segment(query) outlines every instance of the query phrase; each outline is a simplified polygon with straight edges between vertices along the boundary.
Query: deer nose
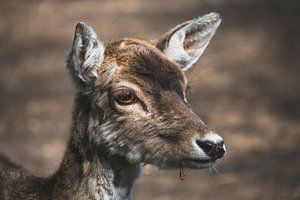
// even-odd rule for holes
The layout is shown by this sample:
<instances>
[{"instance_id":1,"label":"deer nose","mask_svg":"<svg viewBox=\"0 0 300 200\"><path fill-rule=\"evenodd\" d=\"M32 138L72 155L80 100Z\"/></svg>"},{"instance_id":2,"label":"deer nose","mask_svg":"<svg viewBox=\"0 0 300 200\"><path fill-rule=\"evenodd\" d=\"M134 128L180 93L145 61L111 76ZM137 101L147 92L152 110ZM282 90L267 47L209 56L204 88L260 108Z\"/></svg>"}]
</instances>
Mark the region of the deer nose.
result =
<instances>
[{"instance_id":1,"label":"deer nose","mask_svg":"<svg viewBox=\"0 0 300 200\"><path fill-rule=\"evenodd\" d=\"M211 141L205 141L197 140L196 142L199 147L209 156L213 159L215 160L221 158L225 155L226 149L225 151L225 146L223 141L221 141L217 143L215 143Z\"/></svg>"}]
</instances>

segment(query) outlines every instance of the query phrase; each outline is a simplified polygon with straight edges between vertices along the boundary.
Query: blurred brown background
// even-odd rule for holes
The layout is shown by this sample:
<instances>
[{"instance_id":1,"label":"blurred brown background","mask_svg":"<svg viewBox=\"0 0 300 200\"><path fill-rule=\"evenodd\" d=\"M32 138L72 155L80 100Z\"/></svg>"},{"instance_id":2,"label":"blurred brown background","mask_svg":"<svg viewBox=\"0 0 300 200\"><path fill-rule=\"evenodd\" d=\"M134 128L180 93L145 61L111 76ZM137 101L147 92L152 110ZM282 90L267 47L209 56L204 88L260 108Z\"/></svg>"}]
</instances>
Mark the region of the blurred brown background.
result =
<instances>
[{"instance_id":1,"label":"blurred brown background","mask_svg":"<svg viewBox=\"0 0 300 200\"><path fill-rule=\"evenodd\" d=\"M193 171L185 169L186 179L181 182L178 170L170 171L146 170L145 175L137 181L134 191L134 198L140 200L196 200L200 199L213 200L219 199L226 200L283 200L300 199L300 85L300 44L299 40L300 30L300 2L296 0L282 1L274 0L150 0L71 1L65 0L42 1L32 0L0 0L0 151L8 155L37 175L50 175L57 167L62 157L70 126L74 89L65 67L65 60L71 46L75 23L84 21L92 25L104 41L115 39L126 36L132 37L155 38L177 24L184 21L212 11L219 12L223 15L223 22L202 58L189 74L193 91L189 95L190 102L198 114L213 128L219 131L225 138L229 154L219 166L219 173L213 173L208 170Z\"/></svg>"}]
</instances>

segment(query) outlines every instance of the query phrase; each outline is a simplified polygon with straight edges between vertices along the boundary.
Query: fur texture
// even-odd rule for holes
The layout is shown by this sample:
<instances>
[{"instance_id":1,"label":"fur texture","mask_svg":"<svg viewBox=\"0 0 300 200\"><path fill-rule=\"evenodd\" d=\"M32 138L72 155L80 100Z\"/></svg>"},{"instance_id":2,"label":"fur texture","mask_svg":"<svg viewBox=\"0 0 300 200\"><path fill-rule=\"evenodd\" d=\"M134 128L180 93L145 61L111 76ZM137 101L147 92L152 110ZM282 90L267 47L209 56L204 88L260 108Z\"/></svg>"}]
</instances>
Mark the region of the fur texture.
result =
<instances>
[{"instance_id":1,"label":"fur texture","mask_svg":"<svg viewBox=\"0 0 300 200\"><path fill-rule=\"evenodd\" d=\"M47 178L32 177L25 169L15 165L5 157L0 157L0 200L7 200L23 199L28 200L79 200L125 200L131 198L131 189L135 179L139 176L141 164L152 164L164 168L177 168L186 167L200 169L210 167L215 163L217 158L212 157L213 151L208 144L201 140L208 138L214 138L214 142L223 143L222 138L213 133L192 110L186 99L187 81L182 69L189 68L201 55L220 22L219 14L212 14L183 23L155 42L127 38L104 45L98 38L92 28L82 22L77 25L72 49L69 58L67 67L78 90L74 103L73 120L70 136L64 157L58 170L51 176ZM186 57L175 58L175 42L178 47L178 51L184 51L190 57L185 61L181 61ZM223 156L222 152L218 152L218 158Z\"/></svg>"}]
</instances>

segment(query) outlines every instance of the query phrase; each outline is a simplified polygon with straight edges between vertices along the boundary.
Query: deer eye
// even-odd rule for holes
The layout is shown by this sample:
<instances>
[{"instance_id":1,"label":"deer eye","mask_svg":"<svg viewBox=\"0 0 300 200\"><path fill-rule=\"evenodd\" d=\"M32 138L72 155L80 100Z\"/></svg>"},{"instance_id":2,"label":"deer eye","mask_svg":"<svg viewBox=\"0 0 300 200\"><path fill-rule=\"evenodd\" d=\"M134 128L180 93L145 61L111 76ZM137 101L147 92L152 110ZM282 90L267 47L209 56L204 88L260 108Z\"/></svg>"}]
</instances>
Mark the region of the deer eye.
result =
<instances>
[{"instance_id":1,"label":"deer eye","mask_svg":"<svg viewBox=\"0 0 300 200\"><path fill-rule=\"evenodd\" d=\"M115 97L116 102L120 105L128 105L132 104L136 102L136 98L135 94L129 91L126 91L126 92L119 95Z\"/></svg>"}]
</instances>

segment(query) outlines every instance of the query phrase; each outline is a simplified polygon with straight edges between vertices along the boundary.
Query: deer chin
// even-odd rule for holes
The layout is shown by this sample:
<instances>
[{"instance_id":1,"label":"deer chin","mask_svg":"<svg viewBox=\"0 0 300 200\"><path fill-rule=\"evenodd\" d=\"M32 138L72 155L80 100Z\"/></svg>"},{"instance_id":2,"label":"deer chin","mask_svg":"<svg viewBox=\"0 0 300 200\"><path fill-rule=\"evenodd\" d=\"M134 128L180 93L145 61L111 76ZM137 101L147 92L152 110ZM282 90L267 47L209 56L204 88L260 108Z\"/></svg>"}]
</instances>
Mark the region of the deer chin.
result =
<instances>
[{"instance_id":1,"label":"deer chin","mask_svg":"<svg viewBox=\"0 0 300 200\"><path fill-rule=\"evenodd\" d=\"M211 167L216 163L216 160L212 159L207 159L191 158L185 158L180 161L180 165L182 168L199 169L203 169Z\"/></svg>"}]
</instances>

